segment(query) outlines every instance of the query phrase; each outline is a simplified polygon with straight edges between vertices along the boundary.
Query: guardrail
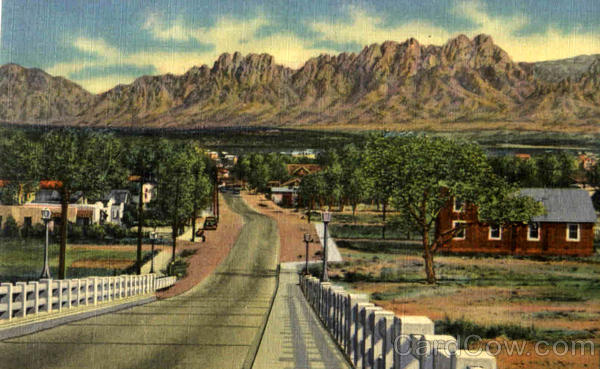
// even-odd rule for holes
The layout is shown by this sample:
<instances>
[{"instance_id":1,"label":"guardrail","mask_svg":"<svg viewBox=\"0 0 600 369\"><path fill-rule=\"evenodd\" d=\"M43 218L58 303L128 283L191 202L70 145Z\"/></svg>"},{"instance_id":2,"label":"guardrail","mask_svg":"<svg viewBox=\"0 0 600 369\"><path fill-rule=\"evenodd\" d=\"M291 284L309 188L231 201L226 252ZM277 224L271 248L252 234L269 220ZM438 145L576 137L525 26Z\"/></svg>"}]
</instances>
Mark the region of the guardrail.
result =
<instances>
[{"instance_id":1,"label":"guardrail","mask_svg":"<svg viewBox=\"0 0 600 369\"><path fill-rule=\"evenodd\" d=\"M167 276L169 277L164 277L155 279L155 290L159 290L167 288L173 285L176 281L177 280L176 276Z\"/></svg>"},{"instance_id":2,"label":"guardrail","mask_svg":"<svg viewBox=\"0 0 600 369\"><path fill-rule=\"evenodd\" d=\"M349 293L342 288L327 282L320 282L317 278L310 276L300 276L300 284L305 297L338 344L348 359L356 368L369 369L497 369L495 357L485 352L458 350L457 340L451 336L434 334L434 324L429 318L422 316L396 316L393 312L385 310L369 302L368 295Z\"/></svg>"},{"instance_id":3,"label":"guardrail","mask_svg":"<svg viewBox=\"0 0 600 369\"><path fill-rule=\"evenodd\" d=\"M153 293L157 290L167 288L175 283L176 277L156 278L156 274L148 274L144 275L126 275L111 277L92 277L80 279L58 280L46 279L30 282L4 283L0 284L0 320L11 320L15 318L22 318L43 312L50 313L81 306L92 306L121 299Z\"/></svg>"}]
</instances>

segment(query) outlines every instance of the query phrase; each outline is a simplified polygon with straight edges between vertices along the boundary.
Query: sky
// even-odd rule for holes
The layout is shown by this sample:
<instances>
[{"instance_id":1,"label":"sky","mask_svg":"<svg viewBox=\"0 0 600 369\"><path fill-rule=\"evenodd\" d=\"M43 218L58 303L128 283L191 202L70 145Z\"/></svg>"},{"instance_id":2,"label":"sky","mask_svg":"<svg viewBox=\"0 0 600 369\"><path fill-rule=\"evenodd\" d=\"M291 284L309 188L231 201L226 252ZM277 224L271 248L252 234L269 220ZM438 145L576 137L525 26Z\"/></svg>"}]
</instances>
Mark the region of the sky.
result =
<instances>
[{"instance_id":1,"label":"sky","mask_svg":"<svg viewBox=\"0 0 600 369\"><path fill-rule=\"evenodd\" d=\"M461 33L471 37L481 33L488 34L517 61L536 61L566 58L584 54L600 54L600 0L271 0L0 0L0 64L13 63L42 69L53 75L63 76L78 83L91 92L97 93L105 91L120 83L130 83L139 76L170 73L182 74L192 67L204 64L212 65L217 57L224 52L268 53L274 56L276 62L297 69L308 59L324 53L358 52L366 45L392 40L401 42L413 37L423 44L441 45Z\"/></svg>"}]
</instances>

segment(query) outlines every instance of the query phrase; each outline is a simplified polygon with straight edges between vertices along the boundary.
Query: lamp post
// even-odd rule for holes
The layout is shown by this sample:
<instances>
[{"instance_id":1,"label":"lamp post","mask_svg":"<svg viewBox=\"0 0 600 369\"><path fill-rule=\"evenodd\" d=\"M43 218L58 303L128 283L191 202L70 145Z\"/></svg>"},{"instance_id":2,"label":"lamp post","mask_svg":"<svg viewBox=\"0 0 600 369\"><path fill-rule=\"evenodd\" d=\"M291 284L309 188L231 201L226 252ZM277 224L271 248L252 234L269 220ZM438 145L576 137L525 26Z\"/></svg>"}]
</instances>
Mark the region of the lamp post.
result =
<instances>
[{"instance_id":1,"label":"lamp post","mask_svg":"<svg viewBox=\"0 0 600 369\"><path fill-rule=\"evenodd\" d=\"M323 248L324 246L323 253L323 271L321 281L325 282L329 281L327 269L328 250L327 246L328 232L328 224L331 219L331 214L328 210L322 213L322 219L324 226L324 242Z\"/></svg>"},{"instance_id":2,"label":"lamp post","mask_svg":"<svg viewBox=\"0 0 600 369\"><path fill-rule=\"evenodd\" d=\"M310 233L305 233L304 236L304 240L306 247L306 259L304 273L306 275L308 274L308 270L309 254L309 243L313 242L313 239Z\"/></svg>"},{"instance_id":3,"label":"lamp post","mask_svg":"<svg viewBox=\"0 0 600 369\"><path fill-rule=\"evenodd\" d=\"M51 277L49 267L48 257L49 249L48 251L49 245L49 229L48 224L51 219L51 211L47 208L45 208L41 211L42 219L45 225L45 236L44 259L44 265L42 273L40 277L42 279L50 279Z\"/></svg>"},{"instance_id":4,"label":"lamp post","mask_svg":"<svg viewBox=\"0 0 600 369\"><path fill-rule=\"evenodd\" d=\"M150 272L151 274L154 273L154 258L155 242L157 238L157 234L156 232L152 232L150 233L151 245L151 265Z\"/></svg>"}]
</instances>

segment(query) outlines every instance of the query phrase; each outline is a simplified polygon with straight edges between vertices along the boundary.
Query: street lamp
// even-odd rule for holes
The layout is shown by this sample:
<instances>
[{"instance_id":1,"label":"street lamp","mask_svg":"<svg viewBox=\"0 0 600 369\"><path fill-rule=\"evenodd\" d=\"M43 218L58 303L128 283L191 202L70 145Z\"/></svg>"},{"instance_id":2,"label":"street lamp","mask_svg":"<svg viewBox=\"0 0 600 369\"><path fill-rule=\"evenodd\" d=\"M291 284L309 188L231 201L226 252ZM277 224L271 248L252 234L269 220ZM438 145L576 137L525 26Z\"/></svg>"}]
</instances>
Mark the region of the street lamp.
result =
<instances>
[{"instance_id":1,"label":"street lamp","mask_svg":"<svg viewBox=\"0 0 600 369\"><path fill-rule=\"evenodd\" d=\"M306 247L306 261L305 265L304 274L307 275L308 273L309 252L309 243L313 242L313 239L310 233L305 233L304 236L304 240Z\"/></svg>"},{"instance_id":2,"label":"street lamp","mask_svg":"<svg viewBox=\"0 0 600 369\"><path fill-rule=\"evenodd\" d=\"M156 232L152 232L150 233L151 245L151 265L150 272L151 274L154 273L154 255L155 243L157 238L157 234Z\"/></svg>"},{"instance_id":3,"label":"street lamp","mask_svg":"<svg viewBox=\"0 0 600 369\"><path fill-rule=\"evenodd\" d=\"M325 282L329 281L327 270L328 248L327 249L328 229L328 224L331 219L331 214L328 210L322 213L322 220L324 225L324 229L323 262L323 271L321 281Z\"/></svg>"},{"instance_id":4,"label":"street lamp","mask_svg":"<svg viewBox=\"0 0 600 369\"><path fill-rule=\"evenodd\" d=\"M41 212L42 219L45 225L45 236L44 259L44 265L42 273L40 279L50 279L51 277L49 269L48 255L49 249L48 251L49 245L49 229L48 224L51 219L51 212L49 208L44 208Z\"/></svg>"}]
</instances>

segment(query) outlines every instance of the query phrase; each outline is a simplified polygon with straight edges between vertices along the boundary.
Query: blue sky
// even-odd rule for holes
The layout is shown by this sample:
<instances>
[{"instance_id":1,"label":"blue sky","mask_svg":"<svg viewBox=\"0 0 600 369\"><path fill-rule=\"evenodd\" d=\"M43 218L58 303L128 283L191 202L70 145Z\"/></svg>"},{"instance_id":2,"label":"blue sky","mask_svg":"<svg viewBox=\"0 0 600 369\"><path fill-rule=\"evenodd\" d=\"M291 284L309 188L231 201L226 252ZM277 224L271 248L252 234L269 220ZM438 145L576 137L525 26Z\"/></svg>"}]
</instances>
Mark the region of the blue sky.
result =
<instances>
[{"instance_id":1,"label":"blue sky","mask_svg":"<svg viewBox=\"0 0 600 369\"><path fill-rule=\"evenodd\" d=\"M54 75L61 75L77 82L92 92L102 92L120 83L129 83L143 74L183 73L194 65L212 64L217 56L224 52L260 53L265 52L274 55L276 62L296 68L309 58L323 53L358 52L364 45L387 40L403 41L412 36L424 44L441 44L461 33L471 36L486 32L517 61L532 61L564 58L584 54L600 53L600 0L378 0L254 0L250 1L216 0L181 1L180 0L1 0L0 64L12 62L28 67L39 67Z\"/></svg>"}]
</instances>

